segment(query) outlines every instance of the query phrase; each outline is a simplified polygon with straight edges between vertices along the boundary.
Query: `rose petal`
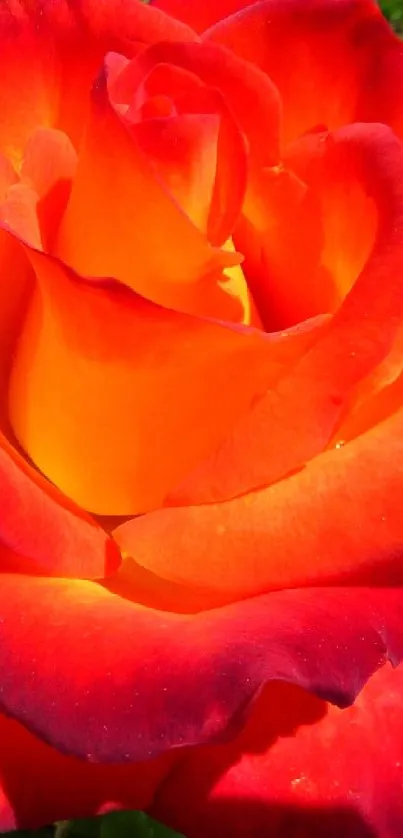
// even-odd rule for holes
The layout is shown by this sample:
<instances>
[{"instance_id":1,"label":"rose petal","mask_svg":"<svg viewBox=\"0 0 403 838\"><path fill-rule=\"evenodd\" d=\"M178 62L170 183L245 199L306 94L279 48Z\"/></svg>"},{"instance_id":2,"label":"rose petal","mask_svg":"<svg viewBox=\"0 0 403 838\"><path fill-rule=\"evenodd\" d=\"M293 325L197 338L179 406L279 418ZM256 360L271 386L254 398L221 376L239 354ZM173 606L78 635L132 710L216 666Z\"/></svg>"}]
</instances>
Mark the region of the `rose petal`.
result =
<instances>
[{"instance_id":1,"label":"rose petal","mask_svg":"<svg viewBox=\"0 0 403 838\"><path fill-rule=\"evenodd\" d=\"M236 732L249 705L266 681L278 679L297 684L342 707L351 703L372 673L388 659L398 662L403 651L402 597L401 590L335 589L280 592L193 616L156 612L126 601L91 582L33 578L3 574L0 594L1 638L0 675L2 711L23 723L31 731L63 752L97 762L118 762L146 760L174 747L212 741L223 735Z\"/></svg>"},{"instance_id":2,"label":"rose petal","mask_svg":"<svg viewBox=\"0 0 403 838\"><path fill-rule=\"evenodd\" d=\"M37 195L31 187L23 183L17 183L8 189L5 201L0 206L0 225L2 229L9 230L31 246L42 250L42 240L40 227L37 212Z\"/></svg>"},{"instance_id":3,"label":"rose petal","mask_svg":"<svg viewBox=\"0 0 403 838\"><path fill-rule=\"evenodd\" d=\"M267 75L255 66L216 44L206 41L202 43L155 43L142 52L121 75L119 81L127 80L135 74L136 82L147 70L162 71L161 64L169 65L170 69L181 68L201 79L204 84L219 90L248 140L251 158L263 165L270 166L279 162L279 150L281 107L278 91ZM119 100L124 101L121 90ZM165 85L167 81L165 69Z\"/></svg>"},{"instance_id":4,"label":"rose petal","mask_svg":"<svg viewBox=\"0 0 403 838\"><path fill-rule=\"evenodd\" d=\"M356 121L384 121L399 130L402 126L401 108L396 90L400 90L403 79L403 64L400 40L394 35L374 0L304 0L266 0L252 5L218 23L205 33L204 37L227 47L264 70L278 87L284 106L283 140L288 142L318 124L325 125L332 130L344 124Z\"/></svg>"},{"instance_id":5,"label":"rose petal","mask_svg":"<svg viewBox=\"0 0 403 838\"><path fill-rule=\"evenodd\" d=\"M188 2L188 0L151 0L151 5L161 10L192 27L196 31L200 33L217 22L233 14L257 0L218 0L206 0L202 3L192 2Z\"/></svg>"},{"instance_id":6,"label":"rose petal","mask_svg":"<svg viewBox=\"0 0 403 838\"><path fill-rule=\"evenodd\" d=\"M241 735L230 744L199 749L188 754L162 785L152 808L155 816L192 838L255 838L258 834L276 838L399 838L403 827L403 808L401 791L403 779L402 711L403 667L395 671L385 667L372 677L352 707L341 711L318 700L289 685L273 684L266 688L256 702L250 720Z\"/></svg>"},{"instance_id":7,"label":"rose petal","mask_svg":"<svg viewBox=\"0 0 403 838\"><path fill-rule=\"evenodd\" d=\"M122 287L78 280L56 261L32 251L27 253L36 271L39 282L32 297L29 312L13 357L9 402L10 420L17 438L36 464L59 488L85 508L104 514L133 514L159 506L170 489L213 448L256 396L261 395L309 346L323 324L314 322L307 330L275 335L184 315L155 306Z\"/></svg>"},{"instance_id":8,"label":"rose petal","mask_svg":"<svg viewBox=\"0 0 403 838\"><path fill-rule=\"evenodd\" d=\"M38 128L30 137L24 153L21 169L21 179L36 192L37 196L41 197L52 189L59 180L71 180L75 171L77 155L69 138L62 132L54 129L44 128Z\"/></svg>"},{"instance_id":9,"label":"rose petal","mask_svg":"<svg viewBox=\"0 0 403 838\"><path fill-rule=\"evenodd\" d=\"M294 143L285 153L286 168L265 169L250 187L248 203L244 209L245 218L236 232L236 244L247 257L245 267L249 282L268 331L283 328L324 311L334 311L340 304L376 249L379 226L391 224L389 201L395 197L395 212L399 212L397 204L402 201L396 181L401 179L401 149L392 134L384 126L363 124L341 129L333 133L316 133L307 135ZM352 223L352 218L361 219L359 224Z\"/></svg>"},{"instance_id":10,"label":"rose petal","mask_svg":"<svg viewBox=\"0 0 403 838\"><path fill-rule=\"evenodd\" d=\"M403 325L398 331L390 351L382 363L377 366L369 375L364 378L354 390L350 401L332 438L329 443L329 447L333 447L339 440L347 441L364 432L385 419L400 408L403 402Z\"/></svg>"},{"instance_id":11,"label":"rose petal","mask_svg":"<svg viewBox=\"0 0 403 838\"><path fill-rule=\"evenodd\" d=\"M206 234L217 166L217 149L220 120L219 115L209 114L188 114L184 115L152 118L132 126L132 134L144 152L151 158L154 167L174 197L196 227Z\"/></svg>"},{"instance_id":12,"label":"rose petal","mask_svg":"<svg viewBox=\"0 0 403 838\"><path fill-rule=\"evenodd\" d=\"M0 33L2 77L7 80L0 90L0 108L2 116L0 131L0 148L16 165L20 164L29 135L39 126L62 128L77 145L81 134L91 86L106 52L114 48L132 56L138 49L137 44L151 43L161 40L196 40L196 35L190 28L160 11L139 3L116 0L100 3L89 0L81 0L72 7L69 2L45 0L39 4L2 4L0 12Z\"/></svg>"},{"instance_id":13,"label":"rose petal","mask_svg":"<svg viewBox=\"0 0 403 838\"><path fill-rule=\"evenodd\" d=\"M117 112L122 114L137 142L150 157L156 170L191 220L206 233L210 244L223 245L231 234L241 213L247 182L247 143L230 108L214 82L214 86L206 86L195 73L167 62L171 53L175 61L181 58L180 44L163 43L143 51L138 58L122 66L116 54L107 55L109 97ZM212 46L206 57L220 55L223 51ZM164 119L156 119L161 108L167 112ZM216 63L212 58L210 71L216 69Z\"/></svg>"},{"instance_id":14,"label":"rose petal","mask_svg":"<svg viewBox=\"0 0 403 838\"><path fill-rule=\"evenodd\" d=\"M239 262L239 256L210 246L205 236L197 229L157 178L149 161L106 101L106 88L103 80L94 92L92 114L81 152L69 202L61 224L55 249L56 254L83 275L114 277L153 301L174 308L180 308L181 285L195 286L196 301L200 295L200 285L212 286L221 305L215 314L222 319L236 319L232 313L235 305L242 319L242 307L216 283L222 278L222 270ZM114 163L111 178L111 159Z\"/></svg>"},{"instance_id":15,"label":"rose petal","mask_svg":"<svg viewBox=\"0 0 403 838\"><path fill-rule=\"evenodd\" d=\"M134 765L120 766L96 765L64 755L42 742L13 720L0 716L0 734L2 746L0 753L0 828L3 832L18 829L35 829L59 820L101 814L121 808L143 810L151 805L156 788L165 778L179 757L179 752L164 755L154 760Z\"/></svg>"},{"instance_id":16,"label":"rose petal","mask_svg":"<svg viewBox=\"0 0 403 838\"><path fill-rule=\"evenodd\" d=\"M109 575L118 568L120 561L119 551L108 536L91 518L62 495L25 461L1 433L0 435L0 492L2 499L0 522L0 570L10 570L31 574L36 573L57 576L80 578L99 578Z\"/></svg>"},{"instance_id":17,"label":"rose petal","mask_svg":"<svg viewBox=\"0 0 403 838\"><path fill-rule=\"evenodd\" d=\"M371 584L390 581L391 576L401 581L401 554L403 547L403 525L400 500L403 486L402 448L403 444L403 408L398 413L351 443L324 453L298 472L271 486L222 503L160 510L120 525L114 534L121 549L141 565L164 578L210 591L223 602L257 594L269 589L357 580ZM365 526L357 526L357 522L365 522Z\"/></svg>"},{"instance_id":18,"label":"rose petal","mask_svg":"<svg viewBox=\"0 0 403 838\"><path fill-rule=\"evenodd\" d=\"M403 254L401 243L403 232L403 193L401 179L403 156L401 144L386 126L353 125L336 132L332 140L321 144L321 137L312 136L295 157L299 164L298 175L306 176L305 168L314 171L308 176L314 179L317 166L321 183L321 164L324 158L326 171L339 173L357 167L359 189L377 208L377 236L370 254L352 289L334 316L329 327L288 377L256 403L217 450L169 496L169 501L182 504L202 503L226 499L275 481L302 465L325 448L348 409L355 389L387 356L403 325ZM357 261L363 259L363 247L369 248L361 235L351 236L351 253L343 240L335 239L343 254L333 272L345 278L359 268ZM326 259L337 264L337 250L333 251L334 223L347 230L347 217L340 223L333 207L326 221L328 242ZM373 236L373 212L369 211L367 235ZM360 224L365 227L365 216L360 215ZM284 270L287 258L284 253Z\"/></svg>"}]
</instances>

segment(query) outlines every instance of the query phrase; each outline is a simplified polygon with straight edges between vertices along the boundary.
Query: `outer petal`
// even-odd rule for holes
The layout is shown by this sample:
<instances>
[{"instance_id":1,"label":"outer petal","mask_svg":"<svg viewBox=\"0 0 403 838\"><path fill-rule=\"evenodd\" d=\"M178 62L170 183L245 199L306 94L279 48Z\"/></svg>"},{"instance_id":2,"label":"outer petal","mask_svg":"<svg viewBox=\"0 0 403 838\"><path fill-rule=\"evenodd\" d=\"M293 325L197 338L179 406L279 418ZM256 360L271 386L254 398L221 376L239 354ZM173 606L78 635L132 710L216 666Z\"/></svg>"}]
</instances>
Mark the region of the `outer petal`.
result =
<instances>
[{"instance_id":1,"label":"outer petal","mask_svg":"<svg viewBox=\"0 0 403 838\"><path fill-rule=\"evenodd\" d=\"M201 749L188 755L163 784L154 804L152 813L184 832L188 838L253 838L267 834L274 838L396 838L400 838L403 826L403 807L401 791L403 781L402 710L403 669L393 671L387 666L372 677L353 706L343 711L325 704L288 685L273 684L266 688L256 702L250 720L241 735L229 744Z\"/></svg>"},{"instance_id":2,"label":"outer petal","mask_svg":"<svg viewBox=\"0 0 403 838\"><path fill-rule=\"evenodd\" d=\"M116 808L146 810L152 803L156 789L179 759L179 752L164 755L154 760L134 765L97 765L64 755L44 743L13 720L1 715L0 720L0 830L33 829L61 820L105 813Z\"/></svg>"},{"instance_id":3,"label":"outer petal","mask_svg":"<svg viewBox=\"0 0 403 838\"><path fill-rule=\"evenodd\" d=\"M165 12L190 26L196 31L200 33L217 22L227 17L252 4L254 0L215 0L206 0L202 3L192 2L188 2L188 0L151 0L151 5Z\"/></svg>"},{"instance_id":4,"label":"outer petal","mask_svg":"<svg viewBox=\"0 0 403 838\"><path fill-rule=\"evenodd\" d=\"M109 537L91 518L62 495L35 470L23 458L0 433L0 491L1 499L0 526L0 572L11 570L32 574L36 573L57 576L80 578L98 578L107 576L116 570L120 562L119 552Z\"/></svg>"},{"instance_id":5,"label":"outer petal","mask_svg":"<svg viewBox=\"0 0 403 838\"><path fill-rule=\"evenodd\" d=\"M100 527L88 516L60 493L19 454L7 440L13 438L9 426L7 412L7 390L12 356L32 290L32 270L17 242L1 230L0 235L0 482L0 570L7 568L29 573L92 578L105 576L116 569L120 560L119 552Z\"/></svg>"},{"instance_id":6,"label":"outer petal","mask_svg":"<svg viewBox=\"0 0 403 838\"><path fill-rule=\"evenodd\" d=\"M401 514L401 497L403 486L403 408L397 414L351 443L324 453L299 471L278 483L220 504L163 509L121 525L114 534L123 552L134 557L138 563L164 578L210 591L215 603L220 596L222 602L256 594L271 589L358 580L384 584L391 580L402 581L403 520Z\"/></svg>"},{"instance_id":7,"label":"outer petal","mask_svg":"<svg viewBox=\"0 0 403 838\"><path fill-rule=\"evenodd\" d=\"M278 480L322 451L334 434L342 416L346 414L358 385L386 359L393 345L398 355L397 340L403 321L403 252L401 244L403 233L403 155L400 143L386 126L354 125L336 132L333 138L312 135L299 143L292 159L298 174L314 185L322 205L321 213L324 218L324 244L317 254L333 273L331 287L355 284L334 316L328 329L301 362L279 386L256 403L215 453L170 496L171 502L186 504L225 499ZM348 233L352 218L346 212L344 188L351 193L348 203L361 205L359 232ZM279 296L287 271L288 251L283 251L283 274L274 279L275 290ZM270 279L265 271L261 278L269 287L260 286L269 301ZM318 284L326 278L317 270ZM302 264L302 278L297 271L296 279L306 279ZM287 311L287 297L282 303Z\"/></svg>"},{"instance_id":8,"label":"outer petal","mask_svg":"<svg viewBox=\"0 0 403 838\"><path fill-rule=\"evenodd\" d=\"M152 43L159 40L195 40L192 30L157 9L150 8L134 0L111 0L104 2L85 0L72 4L63 0L56 3L49 0L37 4L22 0L10 4L2 4L0 12L1 76L7 80L0 91L0 108L2 115L0 130L0 149L18 164L21 160L26 143L32 131L38 127L58 127L66 131L77 144L81 133L90 90L105 53L112 48L131 56L141 43Z\"/></svg>"},{"instance_id":9,"label":"outer petal","mask_svg":"<svg viewBox=\"0 0 403 838\"><path fill-rule=\"evenodd\" d=\"M389 658L397 663L403 654L402 595L400 590L336 589L281 592L190 617L147 609L115 596L95 583L3 575L0 596L1 635L0 678L2 710L59 750L95 762L130 762L148 759L174 747L214 741L226 733L234 733L244 719L245 712L266 681L281 680L297 684L342 707L351 703L370 675Z\"/></svg>"},{"instance_id":10,"label":"outer petal","mask_svg":"<svg viewBox=\"0 0 403 838\"><path fill-rule=\"evenodd\" d=\"M41 470L60 488L82 506L102 514L132 514L159 506L171 487L208 454L256 396L260 395L304 352L320 332L320 322L284 335L267 335L263 332L183 315L151 304L121 286L81 281L55 260L30 250L29 256L39 278L18 345L14 351L9 400L10 421L21 444Z\"/></svg>"},{"instance_id":11,"label":"outer petal","mask_svg":"<svg viewBox=\"0 0 403 838\"><path fill-rule=\"evenodd\" d=\"M385 122L401 133L403 127L399 92L403 79L403 58L399 40L393 33L374 0L304 0L263 0L248 7L239 13L223 20L205 33L205 37L232 49L235 53L264 69L279 89L284 106L284 141L288 142L318 124L334 129L344 124L360 120Z\"/></svg>"}]
</instances>

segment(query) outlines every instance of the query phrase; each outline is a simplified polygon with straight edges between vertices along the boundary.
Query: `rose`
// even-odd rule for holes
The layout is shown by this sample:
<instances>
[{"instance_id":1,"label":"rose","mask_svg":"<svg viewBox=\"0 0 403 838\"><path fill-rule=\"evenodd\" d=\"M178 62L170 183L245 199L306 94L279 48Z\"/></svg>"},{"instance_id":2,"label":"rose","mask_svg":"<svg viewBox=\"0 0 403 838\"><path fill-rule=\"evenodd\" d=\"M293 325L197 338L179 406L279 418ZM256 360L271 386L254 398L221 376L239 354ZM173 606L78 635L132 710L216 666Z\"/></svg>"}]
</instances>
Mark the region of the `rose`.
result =
<instances>
[{"instance_id":1,"label":"rose","mask_svg":"<svg viewBox=\"0 0 403 838\"><path fill-rule=\"evenodd\" d=\"M25 827L120 806L144 808L189 835L327 834L359 835L367 824L380 837L401 833L401 671L382 665L401 657L401 370L403 192L400 103L402 48L370 0L240 3L168 4L165 11L131 1L25 4L1 11L1 323L2 434L1 439L1 624L2 828Z\"/></svg>"}]
</instances>

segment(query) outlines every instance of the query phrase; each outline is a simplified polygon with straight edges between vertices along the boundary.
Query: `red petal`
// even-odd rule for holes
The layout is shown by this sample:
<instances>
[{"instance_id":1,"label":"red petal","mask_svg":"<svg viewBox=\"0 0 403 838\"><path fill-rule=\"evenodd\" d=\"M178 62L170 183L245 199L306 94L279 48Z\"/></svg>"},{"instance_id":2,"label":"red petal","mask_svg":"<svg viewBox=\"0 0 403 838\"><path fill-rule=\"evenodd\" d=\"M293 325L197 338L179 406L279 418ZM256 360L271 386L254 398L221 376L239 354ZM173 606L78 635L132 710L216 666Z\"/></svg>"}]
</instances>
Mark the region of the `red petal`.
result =
<instances>
[{"instance_id":1,"label":"red petal","mask_svg":"<svg viewBox=\"0 0 403 838\"><path fill-rule=\"evenodd\" d=\"M334 311L340 304L366 265L377 254L379 233L392 233L392 226L403 205L401 186L402 149L386 126L358 124L332 133L312 133L301 138L285 151L286 168L263 170L250 185L248 202L244 209L245 219L236 232L236 244L246 256L245 270L267 330L283 328L324 311ZM359 219L359 224L351 222L354 218Z\"/></svg>"},{"instance_id":2,"label":"red petal","mask_svg":"<svg viewBox=\"0 0 403 838\"><path fill-rule=\"evenodd\" d=\"M403 807L401 790L403 782L403 712L402 706L403 666L395 671L386 666L373 676L351 708L342 711L326 704L289 685L271 684L257 700L251 717L243 733L230 744L199 749L186 756L162 786L152 808L153 814L192 838L252 838L268 835L273 838L399 838L403 829Z\"/></svg>"},{"instance_id":3,"label":"red petal","mask_svg":"<svg viewBox=\"0 0 403 838\"><path fill-rule=\"evenodd\" d=\"M157 612L129 602L90 582L2 575L0 595L0 678L2 711L63 752L97 762L128 762L149 759L174 747L214 741L225 734L234 734L244 719L248 707L266 681L281 680L297 684L342 707L351 703L372 673L389 658L397 663L403 653L402 594L400 590L336 589L281 592L245 601L228 607L191 616Z\"/></svg>"},{"instance_id":4,"label":"red petal","mask_svg":"<svg viewBox=\"0 0 403 838\"><path fill-rule=\"evenodd\" d=\"M403 193L401 177L403 170L403 154L401 145L386 126L354 125L336 132L333 140L323 143L319 134L302 141L293 159L299 176L319 181L319 195L323 184L323 162L327 177L341 197L342 187L349 182L377 211L377 236L361 274L356 260L362 261L364 248L372 245L359 234L352 234L349 248L347 233L351 220L346 214L341 221L335 212L344 199L333 207L325 188L321 198L329 210L325 222L327 239L326 260L338 266L333 271L351 282L356 269L358 278L327 329L286 380L256 403L217 451L173 493L170 500L184 504L208 502L225 499L278 480L322 451L328 443L349 403L355 388L387 355L403 323ZM368 223L367 236L373 235L373 211L367 219L360 214L360 231ZM287 254L284 253L284 273L292 288L296 287L286 271ZM335 223L345 235L335 239ZM356 177L344 180L345 172L352 171ZM350 261L344 257L350 248Z\"/></svg>"},{"instance_id":5,"label":"red petal","mask_svg":"<svg viewBox=\"0 0 403 838\"><path fill-rule=\"evenodd\" d=\"M2 498L0 517L0 570L10 570L31 574L36 573L57 576L80 578L101 578L114 572L120 564L119 551L103 530L87 515L61 494L27 463L1 433L0 438L0 494Z\"/></svg>"},{"instance_id":6,"label":"red petal","mask_svg":"<svg viewBox=\"0 0 403 838\"><path fill-rule=\"evenodd\" d=\"M114 48L132 56L138 49L138 43L151 43L161 40L196 40L196 35L191 29L158 10L141 3L112 0L100 3L96 0L81 0L73 5L63 0L57 3L47 0L38 4L24 1L16 4L2 4L0 14L1 73L6 82L2 84L0 94L0 109L2 116L0 130L0 148L13 162L20 163L29 136L36 127L56 127L66 131L75 143L79 142L91 86L106 52Z\"/></svg>"},{"instance_id":7,"label":"red petal","mask_svg":"<svg viewBox=\"0 0 403 838\"><path fill-rule=\"evenodd\" d=\"M182 21L200 33L218 21L223 19L232 14L249 5L256 0L206 0L202 3L196 2L189 2L189 0L151 0L151 5L165 12L178 20Z\"/></svg>"},{"instance_id":8,"label":"red petal","mask_svg":"<svg viewBox=\"0 0 403 838\"><path fill-rule=\"evenodd\" d=\"M207 42L201 43L167 43L155 44L141 54L132 64L134 69L157 67L162 63L179 67L196 75L207 85L220 90L226 102L248 140L252 160L266 166L275 165L279 159L280 101L278 92L271 80L259 69L218 45Z\"/></svg>"},{"instance_id":9,"label":"red petal","mask_svg":"<svg viewBox=\"0 0 403 838\"><path fill-rule=\"evenodd\" d=\"M279 89L284 106L284 141L288 142L319 123L333 129L347 123L361 120L372 121L384 121L401 131L403 126L399 93L403 79L403 62L400 40L394 35L374 0L305 0L266 0L247 7L237 14L223 20L205 33L205 37L232 49L236 54L256 64L267 73Z\"/></svg>"},{"instance_id":10,"label":"red petal","mask_svg":"<svg viewBox=\"0 0 403 838\"><path fill-rule=\"evenodd\" d=\"M328 451L294 474L271 486L222 503L159 510L121 525L114 534L122 550L156 575L210 592L214 604L257 594L266 590L313 584L326 584L358 579L363 583L387 583L391 577L402 580L403 521L401 514L401 498L403 487L403 408L388 420L347 445Z\"/></svg>"},{"instance_id":11,"label":"red petal","mask_svg":"<svg viewBox=\"0 0 403 838\"><path fill-rule=\"evenodd\" d=\"M144 810L151 805L156 789L165 778L179 758L179 752L171 753L154 760L134 765L120 766L97 765L64 755L42 742L13 720L0 715L0 735L2 745L0 755L0 829L7 832L16 829L33 829L61 820L105 813L115 809L129 809Z\"/></svg>"}]
</instances>

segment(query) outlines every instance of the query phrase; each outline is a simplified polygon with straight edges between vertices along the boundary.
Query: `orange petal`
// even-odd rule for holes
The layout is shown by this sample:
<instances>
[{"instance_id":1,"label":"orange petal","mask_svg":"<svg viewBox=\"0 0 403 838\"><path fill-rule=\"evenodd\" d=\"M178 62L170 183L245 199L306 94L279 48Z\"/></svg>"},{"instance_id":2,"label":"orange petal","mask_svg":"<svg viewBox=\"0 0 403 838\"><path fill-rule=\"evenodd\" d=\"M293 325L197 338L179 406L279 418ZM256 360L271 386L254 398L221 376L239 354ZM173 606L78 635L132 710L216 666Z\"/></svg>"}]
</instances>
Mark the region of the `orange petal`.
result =
<instances>
[{"instance_id":1,"label":"orange petal","mask_svg":"<svg viewBox=\"0 0 403 838\"><path fill-rule=\"evenodd\" d=\"M375 367L358 385L353 391L350 399L341 415L340 420L329 443L328 447L333 447L337 444L343 444L347 441L366 431L398 410L403 402L403 323L398 331L390 351L382 362Z\"/></svg>"},{"instance_id":2,"label":"orange petal","mask_svg":"<svg viewBox=\"0 0 403 838\"><path fill-rule=\"evenodd\" d=\"M278 480L302 465L323 450L336 431L342 437L338 426L350 409L358 387L385 362L398 341L403 321L403 254L401 244L403 229L403 196L400 177L403 170L403 155L401 145L385 126L351 126L334 134L341 147L341 158L348 164L350 155L355 151L368 175L367 187L369 195L374 196L379 214L379 234L372 252L362 272L328 327L286 378L254 404L215 452L169 496L170 502L185 504L211 502L232 497Z\"/></svg>"},{"instance_id":3,"label":"orange petal","mask_svg":"<svg viewBox=\"0 0 403 838\"><path fill-rule=\"evenodd\" d=\"M400 179L401 153L395 138L384 126L356 125L332 133L315 133L307 135L292 145L285 154L286 169L263 171L249 190L249 203L244 207L245 219L235 233L236 244L246 255L245 270L267 329L283 328L315 314L335 310L351 288L367 261L371 261L379 228L388 223L389 201L398 191Z\"/></svg>"},{"instance_id":4,"label":"orange petal","mask_svg":"<svg viewBox=\"0 0 403 838\"><path fill-rule=\"evenodd\" d=\"M7 192L6 199L0 206L0 224L2 229L9 230L28 244L41 250L42 248L42 240L41 233L37 211L37 203L38 197L32 188L22 183L19 183L11 186Z\"/></svg>"},{"instance_id":5,"label":"orange petal","mask_svg":"<svg viewBox=\"0 0 403 838\"><path fill-rule=\"evenodd\" d=\"M239 263L239 256L210 246L205 236L196 228L156 177L151 163L133 140L107 100L105 82L101 80L94 93L92 114L79 160L68 206L60 227L55 250L58 256L83 275L110 277L118 279L150 299L168 306L176 307L182 291L179 287L178 301L176 295L178 285L195 285L195 295L200 297L200 280L206 285L212 283L215 294L221 299L221 308L217 307L216 316L238 319L233 313L234 304L242 314L241 306L216 285L223 268Z\"/></svg>"},{"instance_id":6,"label":"orange petal","mask_svg":"<svg viewBox=\"0 0 403 838\"><path fill-rule=\"evenodd\" d=\"M172 195L196 227L206 234L217 167L217 149L220 120L219 116L214 114L186 114L172 117L148 119L131 127L132 134L139 145L151 160L156 171L161 177Z\"/></svg>"},{"instance_id":7,"label":"orange petal","mask_svg":"<svg viewBox=\"0 0 403 838\"><path fill-rule=\"evenodd\" d=\"M133 514L159 505L170 489L213 448L256 396L262 393L301 352L301 336L274 335L187 316L151 304L124 288L83 282L69 275L66 267L32 250L29 255L39 280L13 361L9 401L10 418L17 437L39 468L68 495L84 507L102 514Z\"/></svg>"},{"instance_id":8,"label":"orange petal","mask_svg":"<svg viewBox=\"0 0 403 838\"><path fill-rule=\"evenodd\" d=\"M7 395L8 381L14 348L23 322L33 285L34 277L31 267L17 242L1 229L0 234L0 407L0 426L3 430L8 425L7 412Z\"/></svg>"},{"instance_id":9,"label":"orange petal","mask_svg":"<svg viewBox=\"0 0 403 838\"><path fill-rule=\"evenodd\" d=\"M16 184L19 180L18 176L11 163L4 155L0 153L0 203L2 203L6 198L8 190L11 186Z\"/></svg>"},{"instance_id":10,"label":"orange petal","mask_svg":"<svg viewBox=\"0 0 403 838\"><path fill-rule=\"evenodd\" d=\"M297 473L270 487L222 503L160 510L122 524L114 533L119 546L139 564L163 578L210 592L215 607L219 596L222 603L275 589L352 582L363 584L389 584L402 581L403 520L401 514L401 499L403 488L403 409L396 415L347 445L324 453ZM364 526L357 527L357 522L365 522Z\"/></svg>"},{"instance_id":11,"label":"orange petal","mask_svg":"<svg viewBox=\"0 0 403 838\"><path fill-rule=\"evenodd\" d=\"M33 189L40 198L52 189L59 180L70 180L75 172L77 157L76 153L69 137L61 131L48 128L38 128L30 136L24 152L21 168L21 180Z\"/></svg>"}]
</instances>

